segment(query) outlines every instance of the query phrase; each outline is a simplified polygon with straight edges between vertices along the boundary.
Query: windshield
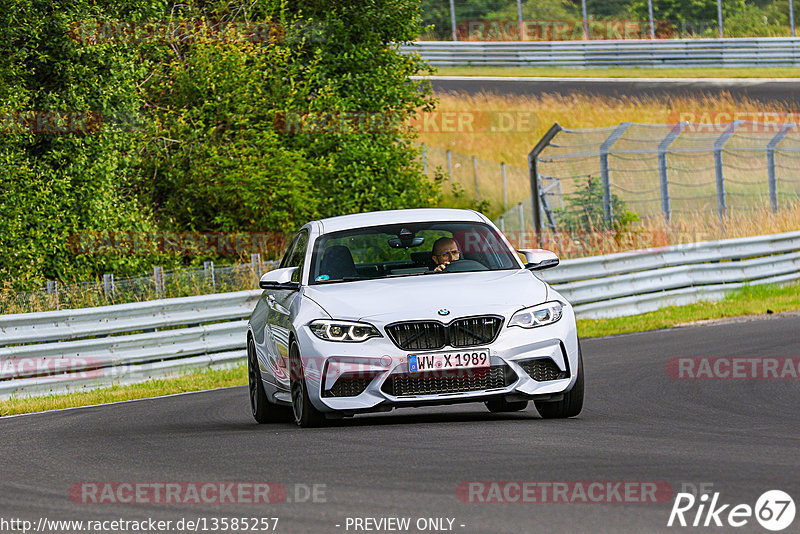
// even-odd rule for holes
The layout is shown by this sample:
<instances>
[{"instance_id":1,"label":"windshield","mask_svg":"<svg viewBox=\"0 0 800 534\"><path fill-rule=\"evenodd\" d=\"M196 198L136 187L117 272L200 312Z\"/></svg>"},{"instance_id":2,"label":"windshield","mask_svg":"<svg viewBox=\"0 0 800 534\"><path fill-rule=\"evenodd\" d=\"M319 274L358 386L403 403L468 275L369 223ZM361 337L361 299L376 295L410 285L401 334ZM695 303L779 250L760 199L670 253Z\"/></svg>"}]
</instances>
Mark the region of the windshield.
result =
<instances>
[{"instance_id":1,"label":"windshield","mask_svg":"<svg viewBox=\"0 0 800 534\"><path fill-rule=\"evenodd\" d=\"M514 255L495 230L485 224L470 222L427 222L398 224L354 229L324 235L316 240L312 260L310 284L318 284L400 276L517 269L519 265Z\"/></svg>"}]
</instances>

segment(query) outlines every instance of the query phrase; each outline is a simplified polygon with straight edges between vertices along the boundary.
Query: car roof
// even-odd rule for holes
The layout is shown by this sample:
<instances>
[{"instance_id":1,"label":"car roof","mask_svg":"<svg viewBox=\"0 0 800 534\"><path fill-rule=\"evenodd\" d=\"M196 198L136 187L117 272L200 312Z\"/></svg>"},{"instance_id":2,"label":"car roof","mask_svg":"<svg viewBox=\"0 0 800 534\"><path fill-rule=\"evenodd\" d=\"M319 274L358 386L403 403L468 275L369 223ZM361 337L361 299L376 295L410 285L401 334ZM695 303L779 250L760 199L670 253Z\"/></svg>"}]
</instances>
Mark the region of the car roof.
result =
<instances>
[{"instance_id":1,"label":"car roof","mask_svg":"<svg viewBox=\"0 0 800 534\"><path fill-rule=\"evenodd\" d=\"M435 208L420 208L418 209L410 209L379 211L339 216L324 219L317 221L322 227L320 232L324 234L348 229L391 224L436 221L444 221L485 222L486 220L481 214L473 210L463 209Z\"/></svg>"}]
</instances>

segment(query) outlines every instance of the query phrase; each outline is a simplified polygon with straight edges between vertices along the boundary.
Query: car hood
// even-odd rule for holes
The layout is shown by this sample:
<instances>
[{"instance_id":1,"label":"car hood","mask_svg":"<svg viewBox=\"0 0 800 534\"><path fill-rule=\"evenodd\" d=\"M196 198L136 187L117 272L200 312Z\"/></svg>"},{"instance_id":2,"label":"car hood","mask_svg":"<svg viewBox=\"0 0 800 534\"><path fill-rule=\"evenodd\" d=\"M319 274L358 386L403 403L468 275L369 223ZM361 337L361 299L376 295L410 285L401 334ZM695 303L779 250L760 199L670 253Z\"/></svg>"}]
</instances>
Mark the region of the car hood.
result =
<instances>
[{"instance_id":1,"label":"car hood","mask_svg":"<svg viewBox=\"0 0 800 534\"><path fill-rule=\"evenodd\" d=\"M380 322L391 322L400 320L431 319L446 321L452 318L480 314L497 314L506 315L521 308L545 302L548 287L528 270L519 269L499 271L466 273L447 273L308 286L304 290L304 295L317 303L333 318L352 320L370 320ZM439 310L449 310L449 314L441 316Z\"/></svg>"}]
</instances>

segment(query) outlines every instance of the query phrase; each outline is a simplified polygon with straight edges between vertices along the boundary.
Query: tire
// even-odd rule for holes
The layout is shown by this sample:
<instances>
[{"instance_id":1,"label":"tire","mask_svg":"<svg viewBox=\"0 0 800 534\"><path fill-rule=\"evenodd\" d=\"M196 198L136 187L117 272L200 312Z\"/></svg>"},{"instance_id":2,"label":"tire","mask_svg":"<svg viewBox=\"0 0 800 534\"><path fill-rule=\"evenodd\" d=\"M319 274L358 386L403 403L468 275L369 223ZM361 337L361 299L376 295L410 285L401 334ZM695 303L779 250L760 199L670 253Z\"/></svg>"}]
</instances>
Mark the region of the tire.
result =
<instances>
[{"instance_id":1,"label":"tire","mask_svg":"<svg viewBox=\"0 0 800 534\"><path fill-rule=\"evenodd\" d=\"M248 376L251 411L255 420L260 424L283 422L288 422L290 413L287 407L277 405L269 402L263 386L257 360L255 346L253 339L248 337L247 349L248 359Z\"/></svg>"},{"instance_id":2,"label":"tire","mask_svg":"<svg viewBox=\"0 0 800 534\"><path fill-rule=\"evenodd\" d=\"M490 412L497 413L520 411L526 409L528 405L528 401L508 401L504 397L492 399L484 403Z\"/></svg>"},{"instance_id":3,"label":"tire","mask_svg":"<svg viewBox=\"0 0 800 534\"><path fill-rule=\"evenodd\" d=\"M579 351L578 372L576 381L572 389L566 393L561 401L550 402L544 401L536 401L535 405L542 418L546 419L575 417L581 412L583 404L584 394L584 373L582 355L579 344Z\"/></svg>"},{"instance_id":4,"label":"tire","mask_svg":"<svg viewBox=\"0 0 800 534\"><path fill-rule=\"evenodd\" d=\"M289 351L290 369L290 376L292 407L295 423L299 426L305 428L323 426L326 422L325 415L314 407L311 402L309 396L303 367L298 345L296 341L292 340Z\"/></svg>"}]
</instances>

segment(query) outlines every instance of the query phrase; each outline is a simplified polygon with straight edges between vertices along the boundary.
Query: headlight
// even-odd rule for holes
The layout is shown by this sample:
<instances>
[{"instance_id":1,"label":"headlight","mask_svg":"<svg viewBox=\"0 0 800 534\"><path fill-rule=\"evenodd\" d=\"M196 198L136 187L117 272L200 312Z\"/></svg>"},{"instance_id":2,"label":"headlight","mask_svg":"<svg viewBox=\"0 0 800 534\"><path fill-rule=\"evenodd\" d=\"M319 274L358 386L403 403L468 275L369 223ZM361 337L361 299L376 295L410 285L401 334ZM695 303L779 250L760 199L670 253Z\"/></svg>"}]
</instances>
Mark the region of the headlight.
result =
<instances>
[{"instance_id":1,"label":"headlight","mask_svg":"<svg viewBox=\"0 0 800 534\"><path fill-rule=\"evenodd\" d=\"M309 324L310 329L318 338L331 341L352 342L361 342L373 337L381 337L381 335L375 327L367 323L337 320L315 320Z\"/></svg>"},{"instance_id":2,"label":"headlight","mask_svg":"<svg viewBox=\"0 0 800 534\"><path fill-rule=\"evenodd\" d=\"M523 309L518 311L514 314L509 322L509 326L519 326L525 328L532 328L555 323L561 318L563 307L562 303L557 301L551 301L535 306Z\"/></svg>"}]
</instances>

